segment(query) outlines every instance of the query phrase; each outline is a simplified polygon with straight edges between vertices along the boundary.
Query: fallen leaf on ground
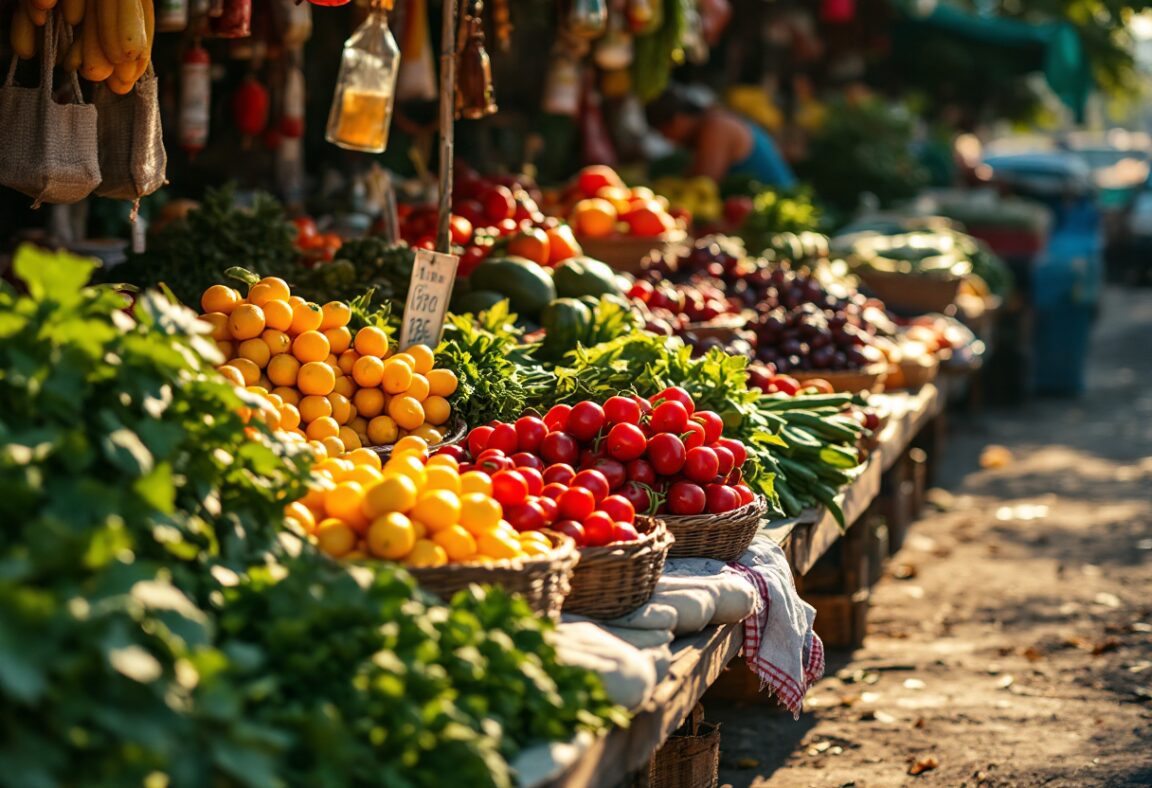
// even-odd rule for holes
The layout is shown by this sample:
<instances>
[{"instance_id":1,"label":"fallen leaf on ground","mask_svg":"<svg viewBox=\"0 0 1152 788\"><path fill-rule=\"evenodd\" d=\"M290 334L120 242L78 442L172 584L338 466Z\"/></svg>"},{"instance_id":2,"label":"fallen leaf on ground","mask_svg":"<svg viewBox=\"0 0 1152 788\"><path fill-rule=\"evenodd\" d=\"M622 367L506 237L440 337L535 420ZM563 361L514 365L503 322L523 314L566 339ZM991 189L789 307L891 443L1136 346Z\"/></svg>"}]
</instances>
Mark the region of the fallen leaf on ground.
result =
<instances>
[{"instance_id":1,"label":"fallen leaf on ground","mask_svg":"<svg viewBox=\"0 0 1152 788\"><path fill-rule=\"evenodd\" d=\"M1094 655L1099 655L1113 651L1118 650L1121 644L1119 640L1115 638L1108 638L1094 644L1090 652Z\"/></svg>"},{"instance_id":2,"label":"fallen leaf on ground","mask_svg":"<svg viewBox=\"0 0 1152 788\"><path fill-rule=\"evenodd\" d=\"M928 756L915 759L910 763L907 772L909 775L916 776L928 771L935 769L939 766L939 762L937 758L933 756Z\"/></svg>"},{"instance_id":3,"label":"fallen leaf on ground","mask_svg":"<svg viewBox=\"0 0 1152 788\"><path fill-rule=\"evenodd\" d=\"M750 769L758 767L761 762L757 759L748 757L745 757L737 759L736 764L737 768L744 769Z\"/></svg>"},{"instance_id":4,"label":"fallen leaf on ground","mask_svg":"<svg viewBox=\"0 0 1152 788\"><path fill-rule=\"evenodd\" d=\"M925 727L926 723L925 719L922 716L913 723L913 727L917 729L922 729Z\"/></svg>"},{"instance_id":5,"label":"fallen leaf on ground","mask_svg":"<svg viewBox=\"0 0 1152 788\"><path fill-rule=\"evenodd\" d=\"M1028 648L1021 652L1021 656L1025 657L1028 661L1035 662L1044 659L1046 655L1034 646Z\"/></svg>"}]
</instances>

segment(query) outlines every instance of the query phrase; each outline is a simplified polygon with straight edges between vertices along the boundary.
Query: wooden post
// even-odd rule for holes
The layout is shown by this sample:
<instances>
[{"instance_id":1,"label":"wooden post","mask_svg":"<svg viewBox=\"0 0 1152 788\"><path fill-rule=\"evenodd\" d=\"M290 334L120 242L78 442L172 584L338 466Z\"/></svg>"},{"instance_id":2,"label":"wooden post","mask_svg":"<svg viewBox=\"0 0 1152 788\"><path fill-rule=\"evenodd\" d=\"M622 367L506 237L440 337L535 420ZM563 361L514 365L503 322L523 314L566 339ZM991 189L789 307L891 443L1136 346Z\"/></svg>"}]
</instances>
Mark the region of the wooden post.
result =
<instances>
[{"instance_id":1,"label":"wooden post","mask_svg":"<svg viewBox=\"0 0 1152 788\"><path fill-rule=\"evenodd\" d=\"M455 95L456 91L457 0L443 0L441 41L440 108L439 216L437 238L437 252L451 253L450 222L451 198L453 187Z\"/></svg>"}]
</instances>

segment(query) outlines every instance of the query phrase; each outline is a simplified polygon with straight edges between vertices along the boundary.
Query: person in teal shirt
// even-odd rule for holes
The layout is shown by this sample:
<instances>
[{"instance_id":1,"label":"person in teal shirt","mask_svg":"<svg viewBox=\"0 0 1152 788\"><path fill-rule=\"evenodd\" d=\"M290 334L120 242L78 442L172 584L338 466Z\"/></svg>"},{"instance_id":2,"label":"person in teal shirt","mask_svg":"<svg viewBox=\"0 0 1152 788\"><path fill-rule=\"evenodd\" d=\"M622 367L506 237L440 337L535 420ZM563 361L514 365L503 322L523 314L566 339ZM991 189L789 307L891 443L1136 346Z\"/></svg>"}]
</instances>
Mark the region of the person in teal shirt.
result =
<instances>
[{"instance_id":1,"label":"person in teal shirt","mask_svg":"<svg viewBox=\"0 0 1152 788\"><path fill-rule=\"evenodd\" d=\"M646 107L649 124L672 142L690 149L693 155L689 175L708 177L718 182L729 176L740 175L747 176L765 185L786 188L795 187L796 179L771 136L760 126L728 110L714 102L707 104L696 98L681 86L673 85Z\"/></svg>"}]
</instances>

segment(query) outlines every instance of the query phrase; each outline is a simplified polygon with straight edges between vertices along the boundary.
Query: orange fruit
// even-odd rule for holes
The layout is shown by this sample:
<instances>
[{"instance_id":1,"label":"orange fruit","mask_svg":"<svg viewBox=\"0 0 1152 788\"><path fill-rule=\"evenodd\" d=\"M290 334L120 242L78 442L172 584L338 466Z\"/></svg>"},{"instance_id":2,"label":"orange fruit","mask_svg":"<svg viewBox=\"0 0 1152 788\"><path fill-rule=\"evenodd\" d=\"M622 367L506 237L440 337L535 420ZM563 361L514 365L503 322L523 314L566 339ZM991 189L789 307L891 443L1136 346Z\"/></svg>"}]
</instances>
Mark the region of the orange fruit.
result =
<instances>
[{"instance_id":1,"label":"orange fruit","mask_svg":"<svg viewBox=\"0 0 1152 788\"><path fill-rule=\"evenodd\" d=\"M301 364L294 356L287 354L281 354L272 357L268 362L267 374L271 382L278 387L286 387L296 385Z\"/></svg>"},{"instance_id":2,"label":"orange fruit","mask_svg":"<svg viewBox=\"0 0 1152 788\"><path fill-rule=\"evenodd\" d=\"M453 491L442 489L430 489L420 494L415 505L411 510L412 517L422 522L433 532L446 528L457 523L461 513L461 503L459 498Z\"/></svg>"},{"instance_id":3,"label":"orange fruit","mask_svg":"<svg viewBox=\"0 0 1152 788\"><path fill-rule=\"evenodd\" d=\"M345 452L346 448L338 435L323 437L322 443L329 456L337 456Z\"/></svg>"},{"instance_id":4,"label":"orange fruit","mask_svg":"<svg viewBox=\"0 0 1152 788\"><path fill-rule=\"evenodd\" d=\"M394 360L398 362L401 362L407 366L414 372L416 363L415 358L405 352L398 352L390 356L388 360Z\"/></svg>"},{"instance_id":5,"label":"orange fruit","mask_svg":"<svg viewBox=\"0 0 1152 788\"><path fill-rule=\"evenodd\" d=\"M321 362L312 361L302 365L299 372L296 385L304 395L316 395L325 397L332 393L335 385L335 375L331 367Z\"/></svg>"},{"instance_id":6,"label":"orange fruit","mask_svg":"<svg viewBox=\"0 0 1152 788\"><path fill-rule=\"evenodd\" d=\"M340 354L339 353L338 364L344 375L351 375L353 371L355 363L361 356L354 350L347 350Z\"/></svg>"},{"instance_id":7,"label":"orange fruit","mask_svg":"<svg viewBox=\"0 0 1152 788\"><path fill-rule=\"evenodd\" d=\"M298 428L301 421L301 415L297 407L291 404L285 403L279 407L281 418L281 427L286 430L292 430Z\"/></svg>"},{"instance_id":8,"label":"orange fruit","mask_svg":"<svg viewBox=\"0 0 1152 788\"><path fill-rule=\"evenodd\" d=\"M349 398L355 393L356 387L352 377L342 375L337 377L333 391Z\"/></svg>"},{"instance_id":9,"label":"orange fruit","mask_svg":"<svg viewBox=\"0 0 1152 788\"><path fill-rule=\"evenodd\" d=\"M351 347L352 339L352 331L345 326L343 326L333 328L323 329L322 333L328 341L332 353L339 356L347 351Z\"/></svg>"},{"instance_id":10,"label":"orange fruit","mask_svg":"<svg viewBox=\"0 0 1152 788\"><path fill-rule=\"evenodd\" d=\"M291 326L293 318L293 310L291 305L286 301L274 299L267 301L262 307L265 315L266 327L281 331L287 331Z\"/></svg>"},{"instance_id":11,"label":"orange fruit","mask_svg":"<svg viewBox=\"0 0 1152 788\"><path fill-rule=\"evenodd\" d=\"M352 410L351 401L346 397L333 391L326 396L332 407L332 417L341 425L345 425L352 417Z\"/></svg>"},{"instance_id":12,"label":"orange fruit","mask_svg":"<svg viewBox=\"0 0 1152 788\"><path fill-rule=\"evenodd\" d=\"M259 306L263 306L270 301L275 300L278 296L276 290L270 285L262 283L257 283L249 289L247 299L249 303Z\"/></svg>"},{"instance_id":13,"label":"orange fruit","mask_svg":"<svg viewBox=\"0 0 1152 788\"><path fill-rule=\"evenodd\" d=\"M380 471L382 465L380 457L376 452L366 448L359 448L349 452L347 459L357 465L372 467Z\"/></svg>"},{"instance_id":14,"label":"orange fruit","mask_svg":"<svg viewBox=\"0 0 1152 788\"><path fill-rule=\"evenodd\" d=\"M430 457L426 463L426 467L430 468L436 466L442 466L450 468L458 473L459 467L458 461L452 456L448 454L438 454Z\"/></svg>"},{"instance_id":15,"label":"orange fruit","mask_svg":"<svg viewBox=\"0 0 1152 788\"><path fill-rule=\"evenodd\" d=\"M267 367L271 358L271 351L269 347L262 338L254 338L243 341L238 348L238 353L239 357L250 360L256 364L258 368L263 369Z\"/></svg>"},{"instance_id":16,"label":"orange fruit","mask_svg":"<svg viewBox=\"0 0 1152 788\"><path fill-rule=\"evenodd\" d=\"M383 479L367 489L364 501L364 513L370 518L374 519L390 512L408 512L415 506L418 496L418 490L411 477L398 473L385 474Z\"/></svg>"},{"instance_id":17,"label":"orange fruit","mask_svg":"<svg viewBox=\"0 0 1152 788\"><path fill-rule=\"evenodd\" d=\"M298 406L302 398L298 390L292 387L280 385L271 390L276 394L287 404ZM293 378L293 386L295 381Z\"/></svg>"},{"instance_id":18,"label":"orange fruit","mask_svg":"<svg viewBox=\"0 0 1152 788\"><path fill-rule=\"evenodd\" d=\"M449 560L458 562L465 561L476 555L477 547L474 537L468 531L458 524L454 524L431 534L432 540L443 549Z\"/></svg>"},{"instance_id":19,"label":"orange fruit","mask_svg":"<svg viewBox=\"0 0 1152 788\"><path fill-rule=\"evenodd\" d=\"M413 398L405 396L392 397L388 405L388 414L401 429L413 430L421 426L425 420L425 414L421 403Z\"/></svg>"},{"instance_id":20,"label":"orange fruit","mask_svg":"<svg viewBox=\"0 0 1152 788\"><path fill-rule=\"evenodd\" d=\"M307 437L311 440L318 440L322 441L326 438L339 436L339 426L334 419L329 416L325 416L313 420L308 426L306 430Z\"/></svg>"},{"instance_id":21,"label":"orange fruit","mask_svg":"<svg viewBox=\"0 0 1152 788\"><path fill-rule=\"evenodd\" d=\"M412 523L403 513L391 512L372 521L368 528L366 539L370 552L380 559L398 560L408 555L416 544L416 534Z\"/></svg>"},{"instance_id":22,"label":"orange fruit","mask_svg":"<svg viewBox=\"0 0 1152 788\"><path fill-rule=\"evenodd\" d=\"M294 335L298 335L306 331L317 331L322 321L322 313L320 307L313 303L305 302L293 305L293 319L288 332Z\"/></svg>"},{"instance_id":23,"label":"orange fruit","mask_svg":"<svg viewBox=\"0 0 1152 788\"><path fill-rule=\"evenodd\" d=\"M242 372L236 367L228 364L217 367L217 371L227 380L234 385L241 387L246 385Z\"/></svg>"},{"instance_id":24,"label":"orange fruit","mask_svg":"<svg viewBox=\"0 0 1152 788\"><path fill-rule=\"evenodd\" d=\"M467 495L471 493L477 493L487 496L491 496L492 492L492 483L491 478L488 474L481 471L468 471L460 476L462 494Z\"/></svg>"},{"instance_id":25,"label":"orange fruit","mask_svg":"<svg viewBox=\"0 0 1152 788\"><path fill-rule=\"evenodd\" d=\"M621 218L628 225L629 233L634 236L641 237L656 237L675 229L675 222L667 212L655 201L650 201L639 208L634 208Z\"/></svg>"},{"instance_id":26,"label":"orange fruit","mask_svg":"<svg viewBox=\"0 0 1152 788\"><path fill-rule=\"evenodd\" d=\"M615 230L615 226L618 216L615 206L610 202L601 198L582 199L574 206L570 222L576 234L596 238L611 235Z\"/></svg>"},{"instance_id":27,"label":"orange fruit","mask_svg":"<svg viewBox=\"0 0 1152 788\"><path fill-rule=\"evenodd\" d=\"M426 456L428 448L428 443L417 437L404 437L397 441L393 449L393 454L396 455L407 452L414 452L418 454L422 457Z\"/></svg>"},{"instance_id":28,"label":"orange fruit","mask_svg":"<svg viewBox=\"0 0 1152 788\"><path fill-rule=\"evenodd\" d=\"M539 228L532 227L512 237L508 243L507 250L508 254L525 258L540 265L547 265L550 258L550 243L549 238L545 231Z\"/></svg>"},{"instance_id":29,"label":"orange fruit","mask_svg":"<svg viewBox=\"0 0 1152 788\"><path fill-rule=\"evenodd\" d=\"M303 422L310 423L320 418L332 416L332 408L331 403L325 396L313 395L303 397L298 406Z\"/></svg>"},{"instance_id":30,"label":"orange fruit","mask_svg":"<svg viewBox=\"0 0 1152 788\"><path fill-rule=\"evenodd\" d=\"M331 301L323 305L322 310L322 320L320 330L326 330L346 326L350 321L352 314L350 306L346 303L339 301Z\"/></svg>"},{"instance_id":31,"label":"orange fruit","mask_svg":"<svg viewBox=\"0 0 1152 788\"><path fill-rule=\"evenodd\" d=\"M422 490L426 477L426 469L421 459L413 454L405 454L398 456L394 454L384 466L383 471L386 476L397 473L408 476L412 479L418 490Z\"/></svg>"},{"instance_id":32,"label":"orange fruit","mask_svg":"<svg viewBox=\"0 0 1152 788\"><path fill-rule=\"evenodd\" d=\"M222 358L226 359L235 357L236 353L236 348L235 343L228 341L215 341L216 347Z\"/></svg>"},{"instance_id":33,"label":"orange fruit","mask_svg":"<svg viewBox=\"0 0 1152 788\"><path fill-rule=\"evenodd\" d=\"M358 358L353 366L351 374L357 385L365 389L379 387L383 378L385 363L375 356L371 355L364 355Z\"/></svg>"},{"instance_id":34,"label":"orange fruit","mask_svg":"<svg viewBox=\"0 0 1152 788\"><path fill-rule=\"evenodd\" d=\"M288 504L285 508L285 516L295 521L305 530L310 532L315 529L316 523L315 517L310 509L301 502L297 501Z\"/></svg>"},{"instance_id":35,"label":"orange fruit","mask_svg":"<svg viewBox=\"0 0 1152 788\"><path fill-rule=\"evenodd\" d=\"M380 382L385 392L391 394L399 394L405 392L412 383L413 375L412 367L399 358L393 357L384 362L382 368L382 378Z\"/></svg>"},{"instance_id":36,"label":"orange fruit","mask_svg":"<svg viewBox=\"0 0 1152 788\"><path fill-rule=\"evenodd\" d=\"M456 390L458 385L458 381L455 373L447 369L433 369L426 374L429 384L431 395L443 397L450 397Z\"/></svg>"},{"instance_id":37,"label":"orange fruit","mask_svg":"<svg viewBox=\"0 0 1152 788\"><path fill-rule=\"evenodd\" d=\"M207 313L220 313L228 315L242 302L239 292L230 287L220 284L215 284L206 289L202 295L200 303L202 310Z\"/></svg>"},{"instance_id":38,"label":"orange fruit","mask_svg":"<svg viewBox=\"0 0 1152 788\"><path fill-rule=\"evenodd\" d=\"M283 279L273 276L266 276L261 279L258 284L270 289L273 298L279 300L287 302L291 295L289 286Z\"/></svg>"},{"instance_id":39,"label":"orange fruit","mask_svg":"<svg viewBox=\"0 0 1152 788\"><path fill-rule=\"evenodd\" d=\"M433 368L435 359L433 349L426 345L411 345L402 352L414 360L414 372L424 375Z\"/></svg>"},{"instance_id":40,"label":"orange fruit","mask_svg":"<svg viewBox=\"0 0 1152 788\"><path fill-rule=\"evenodd\" d=\"M268 347L269 351L272 356L289 353L291 348L292 340L283 330L268 328L262 333L261 338Z\"/></svg>"},{"instance_id":41,"label":"orange fruit","mask_svg":"<svg viewBox=\"0 0 1152 788\"><path fill-rule=\"evenodd\" d=\"M361 417L370 419L380 415L384 408L384 395L382 391L376 388L361 388L355 392L352 398L352 402Z\"/></svg>"},{"instance_id":42,"label":"orange fruit","mask_svg":"<svg viewBox=\"0 0 1152 788\"><path fill-rule=\"evenodd\" d=\"M359 436L354 430L347 426L341 426L337 438L342 444L345 451L348 451L361 448L363 444Z\"/></svg>"},{"instance_id":43,"label":"orange fruit","mask_svg":"<svg viewBox=\"0 0 1152 788\"><path fill-rule=\"evenodd\" d=\"M337 518L351 525L359 531L368 521L362 510L365 493L361 484L353 481L343 481L336 484L334 488L328 492L325 498L325 509L329 517Z\"/></svg>"},{"instance_id":44,"label":"orange fruit","mask_svg":"<svg viewBox=\"0 0 1152 788\"><path fill-rule=\"evenodd\" d=\"M611 186L601 187L594 196L597 198L605 199L613 205L618 215L626 212L631 209L631 193L627 188Z\"/></svg>"},{"instance_id":45,"label":"orange fruit","mask_svg":"<svg viewBox=\"0 0 1152 788\"><path fill-rule=\"evenodd\" d=\"M408 432L411 436L421 438L431 445L439 443L443 437L443 433L433 426L426 423Z\"/></svg>"},{"instance_id":46,"label":"orange fruit","mask_svg":"<svg viewBox=\"0 0 1152 788\"><path fill-rule=\"evenodd\" d=\"M387 355L389 348L389 343L386 333L380 328L373 326L368 326L357 331L354 338L354 348L361 355L370 355L381 358Z\"/></svg>"},{"instance_id":47,"label":"orange fruit","mask_svg":"<svg viewBox=\"0 0 1152 788\"><path fill-rule=\"evenodd\" d=\"M422 404L426 421L431 425L438 426L447 423L451 415L451 408L447 400L443 397L433 395L424 400Z\"/></svg>"},{"instance_id":48,"label":"orange fruit","mask_svg":"<svg viewBox=\"0 0 1152 788\"><path fill-rule=\"evenodd\" d=\"M265 317L260 307L252 304L240 304L230 313L228 324L232 337L237 340L244 340L259 337L265 328Z\"/></svg>"},{"instance_id":49,"label":"orange fruit","mask_svg":"<svg viewBox=\"0 0 1152 788\"><path fill-rule=\"evenodd\" d=\"M425 539L418 539L405 560L407 566L415 568L425 568L442 566L447 563L448 557L444 549L433 541Z\"/></svg>"},{"instance_id":50,"label":"orange fruit","mask_svg":"<svg viewBox=\"0 0 1152 788\"><path fill-rule=\"evenodd\" d=\"M430 391L430 385L426 377L420 373L415 373L407 390L403 393L407 396L413 397L419 401L423 401L429 397Z\"/></svg>"},{"instance_id":51,"label":"orange fruit","mask_svg":"<svg viewBox=\"0 0 1152 788\"><path fill-rule=\"evenodd\" d=\"M370 419L367 430L371 445L387 445L396 441L398 437L398 428L396 423L390 416L382 415Z\"/></svg>"},{"instance_id":52,"label":"orange fruit","mask_svg":"<svg viewBox=\"0 0 1152 788\"><path fill-rule=\"evenodd\" d=\"M338 519L332 518L327 518L318 523L315 530L317 545L322 552L333 557L343 557L354 549L358 540L356 532L347 524Z\"/></svg>"},{"instance_id":53,"label":"orange fruit","mask_svg":"<svg viewBox=\"0 0 1152 788\"><path fill-rule=\"evenodd\" d=\"M341 462L351 465L343 474L340 481L354 481L359 483L365 489L365 495L374 486L381 482L384 478L381 470L368 465L359 465L352 463L350 459L340 458Z\"/></svg>"},{"instance_id":54,"label":"orange fruit","mask_svg":"<svg viewBox=\"0 0 1152 788\"><path fill-rule=\"evenodd\" d=\"M576 239L571 226L565 223L554 228L547 230L549 241L549 256L548 265L553 267L563 261L584 255L582 248Z\"/></svg>"},{"instance_id":55,"label":"orange fruit","mask_svg":"<svg viewBox=\"0 0 1152 788\"><path fill-rule=\"evenodd\" d=\"M524 552L519 541L498 532L489 532L479 535L476 540L478 553L497 560L508 560L521 556Z\"/></svg>"},{"instance_id":56,"label":"orange fruit","mask_svg":"<svg viewBox=\"0 0 1152 788\"><path fill-rule=\"evenodd\" d=\"M292 354L302 362L322 362L328 358L330 351L329 343L326 337L317 330L307 330L297 335L292 344Z\"/></svg>"},{"instance_id":57,"label":"orange fruit","mask_svg":"<svg viewBox=\"0 0 1152 788\"><path fill-rule=\"evenodd\" d=\"M256 385L260 377L260 369L255 363L248 359L244 358L234 358L228 361L228 365L233 367L240 371L244 381L244 385L251 386Z\"/></svg>"},{"instance_id":58,"label":"orange fruit","mask_svg":"<svg viewBox=\"0 0 1152 788\"><path fill-rule=\"evenodd\" d=\"M307 491L301 501L306 506L314 512L322 512L327 494L335 485L330 478L313 473L307 484Z\"/></svg>"},{"instance_id":59,"label":"orange fruit","mask_svg":"<svg viewBox=\"0 0 1152 788\"><path fill-rule=\"evenodd\" d=\"M214 340L221 341L230 340L232 337L229 325L229 315L219 312L211 312L201 315L199 319L209 324L212 328L211 336Z\"/></svg>"}]
</instances>

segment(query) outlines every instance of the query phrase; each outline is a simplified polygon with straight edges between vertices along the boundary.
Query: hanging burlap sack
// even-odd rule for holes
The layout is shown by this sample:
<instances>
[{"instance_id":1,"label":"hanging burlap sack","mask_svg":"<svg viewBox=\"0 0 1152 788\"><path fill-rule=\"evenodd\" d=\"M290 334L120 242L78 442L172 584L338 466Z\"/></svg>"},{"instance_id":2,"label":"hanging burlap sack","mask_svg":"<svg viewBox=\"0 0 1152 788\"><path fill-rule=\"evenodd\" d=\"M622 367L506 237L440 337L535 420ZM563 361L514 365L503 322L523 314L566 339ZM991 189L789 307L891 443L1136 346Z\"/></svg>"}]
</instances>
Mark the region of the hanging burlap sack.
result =
<instances>
[{"instance_id":1,"label":"hanging burlap sack","mask_svg":"<svg viewBox=\"0 0 1152 788\"><path fill-rule=\"evenodd\" d=\"M158 94L158 81L150 64L147 71L126 95L117 95L104 84L97 84L94 99L98 115L99 164L103 179L95 192L101 196L134 201L155 191L164 184L167 158L163 143Z\"/></svg>"},{"instance_id":2,"label":"hanging burlap sack","mask_svg":"<svg viewBox=\"0 0 1152 788\"><path fill-rule=\"evenodd\" d=\"M14 57L0 92L0 183L32 197L36 208L43 203L74 203L88 196L101 181L97 150L97 120L95 107L85 104L76 75L70 75L74 103L58 104L53 100L53 67L56 57L56 11L48 15L44 30L40 84L38 88L22 88L14 85L17 58Z\"/></svg>"}]
</instances>

